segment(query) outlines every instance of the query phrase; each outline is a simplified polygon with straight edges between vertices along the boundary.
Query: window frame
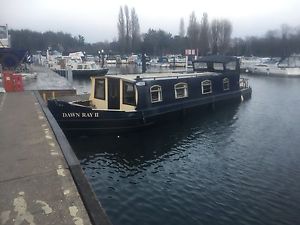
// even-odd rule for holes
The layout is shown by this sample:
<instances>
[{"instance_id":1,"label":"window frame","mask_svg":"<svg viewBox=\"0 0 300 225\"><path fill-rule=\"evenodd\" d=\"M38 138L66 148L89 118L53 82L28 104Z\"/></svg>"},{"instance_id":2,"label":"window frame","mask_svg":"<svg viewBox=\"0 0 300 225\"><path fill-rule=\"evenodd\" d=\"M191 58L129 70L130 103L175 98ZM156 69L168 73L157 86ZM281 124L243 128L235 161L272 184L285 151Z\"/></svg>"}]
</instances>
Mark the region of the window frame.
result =
<instances>
[{"instance_id":1,"label":"window frame","mask_svg":"<svg viewBox=\"0 0 300 225\"><path fill-rule=\"evenodd\" d=\"M205 62L194 62L194 67L197 71L197 69L200 70L207 70L208 68L208 64Z\"/></svg>"},{"instance_id":2,"label":"window frame","mask_svg":"<svg viewBox=\"0 0 300 225\"><path fill-rule=\"evenodd\" d=\"M154 85L150 87L150 93L151 103L155 103L164 101L163 100L162 95L162 87L159 85ZM154 101L152 95L153 93L157 92L158 94L158 100ZM158 88L158 90L153 90L154 88Z\"/></svg>"},{"instance_id":3,"label":"window frame","mask_svg":"<svg viewBox=\"0 0 300 225\"><path fill-rule=\"evenodd\" d=\"M215 62L213 62L212 67L213 65L213 70L216 71L224 71L225 70L224 65L223 63Z\"/></svg>"},{"instance_id":4,"label":"window frame","mask_svg":"<svg viewBox=\"0 0 300 225\"><path fill-rule=\"evenodd\" d=\"M236 71L237 69L236 70L237 66L237 62L235 61L231 61L227 63L226 64L225 66L227 71Z\"/></svg>"},{"instance_id":5,"label":"window frame","mask_svg":"<svg viewBox=\"0 0 300 225\"><path fill-rule=\"evenodd\" d=\"M95 79L94 89L95 89L94 93L94 97L95 99L106 100L106 80L102 78L99 78ZM103 81L103 92L102 90L103 97L100 96L100 98L97 94L97 91L99 88L97 84L98 81Z\"/></svg>"},{"instance_id":6,"label":"window frame","mask_svg":"<svg viewBox=\"0 0 300 225\"><path fill-rule=\"evenodd\" d=\"M181 83L178 83L174 85L175 99L180 99L189 97L188 96L188 84L184 82L179 82ZM181 89L185 90L184 91L184 96L178 96L178 92L177 91ZM181 85L185 86L181 88L179 88L177 87Z\"/></svg>"},{"instance_id":7,"label":"window frame","mask_svg":"<svg viewBox=\"0 0 300 225\"><path fill-rule=\"evenodd\" d=\"M134 83L126 81L123 81L122 84L122 103L126 105L136 106L136 94L135 87ZM131 85L133 88L133 96L132 96L134 100L134 102L128 102L125 97L126 92L125 87L127 85Z\"/></svg>"},{"instance_id":8,"label":"window frame","mask_svg":"<svg viewBox=\"0 0 300 225\"><path fill-rule=\"evenodd\" d=\"M207 79L202 81L201 82L201 91L203 95L211 94L212 92L212 81ZM204 88L203 87L207 85L209 85L204 83L208 83L209 81L210 91L208 92L204 92Z\"/></svg>"},{"instance_id":9,"label":"window frame","mask_svg":"<svg viewBox=\"0 0 300 225\"><path fill-rule=\"evenodd\" d=\"M227 91L230 90L230 82L228 77L224 77L226 78L223 78L222 82L223 80L223 91ZM228 86L229 87L225 88L225 81Z\"/></svg>"}]
</instances>

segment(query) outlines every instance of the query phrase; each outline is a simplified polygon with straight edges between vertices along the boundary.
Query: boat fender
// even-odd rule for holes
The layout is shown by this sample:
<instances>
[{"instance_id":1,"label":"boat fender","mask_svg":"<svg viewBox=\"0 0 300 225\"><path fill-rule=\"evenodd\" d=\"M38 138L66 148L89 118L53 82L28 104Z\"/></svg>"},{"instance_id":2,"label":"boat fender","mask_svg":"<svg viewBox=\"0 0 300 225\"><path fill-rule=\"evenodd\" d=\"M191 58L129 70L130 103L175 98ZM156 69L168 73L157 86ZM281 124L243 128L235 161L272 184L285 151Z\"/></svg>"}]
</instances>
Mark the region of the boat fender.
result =
<instances>
[{"instance_id":1,"label":"boat fender","mask_svg":"<svg viewBox=\"0 0 300 225\"><path fill-rule=\"evenodd\" d=\"M245 101L244 100L243 94L241 94L241 102Z\"/></svg>"}]
</instances>

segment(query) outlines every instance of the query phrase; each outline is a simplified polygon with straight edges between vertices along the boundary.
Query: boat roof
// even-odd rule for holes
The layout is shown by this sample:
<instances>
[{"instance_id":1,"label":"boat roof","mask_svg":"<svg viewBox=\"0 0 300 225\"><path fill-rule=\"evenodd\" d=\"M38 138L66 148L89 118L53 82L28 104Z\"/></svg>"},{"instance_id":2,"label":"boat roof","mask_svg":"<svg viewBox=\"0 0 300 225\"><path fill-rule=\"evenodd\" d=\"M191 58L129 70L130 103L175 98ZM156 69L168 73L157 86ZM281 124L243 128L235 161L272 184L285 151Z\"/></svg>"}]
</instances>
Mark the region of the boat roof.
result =
<instances>
[{"instance_id":1,"label":"boat roof","mask_svg":"<svg viewBox=\"0 0 300 225\"><path fill-rule=\"evenodd\" d=\"M159 80L176 79L190 78L204 76L214 76L219 75L222 73L210 72L188 73L174 73L171 72L167 73L151 73L131 74L127 74L107 75L104 77L113 78L117 78L134 82L143 81Z\"/></svg>"}]
</instances>

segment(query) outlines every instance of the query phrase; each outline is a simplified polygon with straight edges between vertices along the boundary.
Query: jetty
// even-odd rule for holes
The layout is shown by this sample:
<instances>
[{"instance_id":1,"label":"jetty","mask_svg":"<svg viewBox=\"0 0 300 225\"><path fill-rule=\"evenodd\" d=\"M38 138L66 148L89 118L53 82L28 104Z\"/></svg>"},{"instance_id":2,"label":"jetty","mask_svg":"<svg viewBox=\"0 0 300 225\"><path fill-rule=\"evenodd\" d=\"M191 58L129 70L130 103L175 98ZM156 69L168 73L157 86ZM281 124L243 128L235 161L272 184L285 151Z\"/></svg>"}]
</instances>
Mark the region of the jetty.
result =
<instances>
[{"instance_id":1,"label":"jetty","mask_svg":"<svg viewBox=\"0 0 300 225\"><path fill-rule=\"evenodd\" d=\"M28 91L0 93L0 224L5 225L16 224L14 225L28 224L32 225L43 224L87 225L91 224L110 225L111 223L86 178L78 160L66 138L48 109L43 99L51 90L41 91L26 90ZM55 93L52 89L51 94Z\"/></svg>"}]
</instances>

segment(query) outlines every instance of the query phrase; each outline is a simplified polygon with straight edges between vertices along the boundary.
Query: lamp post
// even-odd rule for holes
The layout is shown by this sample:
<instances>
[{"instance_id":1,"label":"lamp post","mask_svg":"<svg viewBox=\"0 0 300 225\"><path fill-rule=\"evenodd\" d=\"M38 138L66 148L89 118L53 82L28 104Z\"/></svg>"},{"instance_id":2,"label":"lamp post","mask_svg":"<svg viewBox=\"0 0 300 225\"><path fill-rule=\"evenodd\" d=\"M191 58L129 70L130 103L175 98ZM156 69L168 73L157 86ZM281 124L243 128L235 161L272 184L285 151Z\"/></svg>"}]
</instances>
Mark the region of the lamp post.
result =
<instances>
[{"instance_id":1,"label":"lamp post","mask_svg":"<svg viewBox=\"0 0 300 225\"><path fill-rule=\"evenodd\" d=\"M101 52L102 58L102 67L104 67L104 50L102 48Z\"/></svg>"},{"instance_id":2,"label":"lamp post","mask_svg":"<svg viewBox=\"0 0 300 225\"><path fill-rule=\"evenodd\" d=\"M100 66L100 63L101 51L98 51L98 62Z\"/></svg>"}]
</instances>

